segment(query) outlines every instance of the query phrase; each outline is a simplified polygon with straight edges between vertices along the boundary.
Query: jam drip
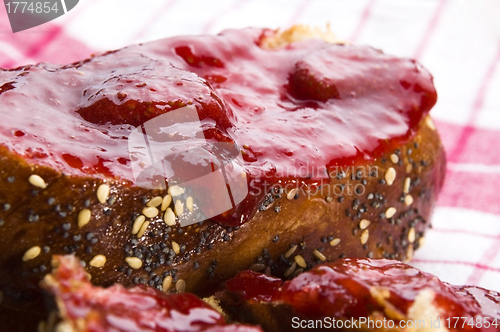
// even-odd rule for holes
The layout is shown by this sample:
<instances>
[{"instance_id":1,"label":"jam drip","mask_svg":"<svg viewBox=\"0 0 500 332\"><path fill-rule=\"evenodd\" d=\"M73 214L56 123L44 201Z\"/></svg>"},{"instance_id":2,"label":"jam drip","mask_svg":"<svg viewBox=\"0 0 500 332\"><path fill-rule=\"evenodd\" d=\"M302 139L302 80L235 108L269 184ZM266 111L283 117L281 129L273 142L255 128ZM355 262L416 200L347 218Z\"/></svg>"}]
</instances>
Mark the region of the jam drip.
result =
<instances>
[{"instance_id":1,"label":"jam drip","mask_svg":"<svg viewBox=\"0 0 500 332\"><path fill-rule=\"evenodd\" d=\"M259 29L227 30L217 36L188 36L171 38L106 53L66 66L43 64L0 71L0 113L3 119L0 134L2 144L35 164L49 166L69 175L91 175L120 179L130 183L135 182L128 147L128 138L136 127L145 126L151 119L187 106L196 107L205 139L211 143L230 142L238 152L242 149L242 158L232 161L247 174L246 181L251 192L238 206L213 219L225 226L235 226L251 219L268 188L275 184L296 181L313 185L326 178L328 167L368 163L410 139L423 119L435 103L437 98L430 74L415 61L392 57L372 48L349 45L331 44L315 39L293 43L283 48L266 49L259 46L263 38L274 35L272 31ZM190 160L191 165L204 167L207 159Z\"/></svg>"}]
</instances>

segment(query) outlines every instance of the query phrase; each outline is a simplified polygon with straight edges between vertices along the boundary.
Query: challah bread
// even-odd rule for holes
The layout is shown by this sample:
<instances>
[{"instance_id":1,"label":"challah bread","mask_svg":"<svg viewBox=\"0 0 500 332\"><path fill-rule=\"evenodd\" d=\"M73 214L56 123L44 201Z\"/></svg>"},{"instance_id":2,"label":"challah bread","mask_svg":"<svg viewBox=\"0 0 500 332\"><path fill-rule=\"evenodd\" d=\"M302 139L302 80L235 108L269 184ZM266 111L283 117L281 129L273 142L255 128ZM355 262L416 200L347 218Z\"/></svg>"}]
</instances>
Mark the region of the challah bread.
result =
<instances>
[{"instance_id":1,"label":"challah bread","mask_svg":"<svg viewBox=\"0 0 500 332\"><path fill-rule=\"evenodd\" d=\"M67 66L41 64L0 71L0 112L4 120L0 128L0 226L4 235L0 244L0 287L6 312L45 312L38 284L48 271L52 254L75 254L81 261L94 284L103 286L147 284L167 292L188 291L203 295L210 292L224 280L247 268L286 278L324 262L346 257L409 259L422 242L436 196L443 182L445 160L442 146L429 112L437 99L430 74L415 62L386 55L372 48L326 42L315 38L275 44L280 35L265 29L227 30L218 36L176 37L108 52ZM147 154L164 142L173 151L188 151L169 161L175 178L165 180ZM208 171L224 170L225 184L210 180L193 189L185 184ZM181 123L155 124L153 120L175 113ZM182 137L175 142L155 140L150 130L158 134ZM229 193L231 210L220 210L219 202ZM129 144L136 133L145 137L145 145ZM195 110L196 121L186 116ZM194 155L191 146L202 146ZM134 170L146 168L138 177ZM212 159L225 159L217 165Z\"/></svg>"}]
</instances>

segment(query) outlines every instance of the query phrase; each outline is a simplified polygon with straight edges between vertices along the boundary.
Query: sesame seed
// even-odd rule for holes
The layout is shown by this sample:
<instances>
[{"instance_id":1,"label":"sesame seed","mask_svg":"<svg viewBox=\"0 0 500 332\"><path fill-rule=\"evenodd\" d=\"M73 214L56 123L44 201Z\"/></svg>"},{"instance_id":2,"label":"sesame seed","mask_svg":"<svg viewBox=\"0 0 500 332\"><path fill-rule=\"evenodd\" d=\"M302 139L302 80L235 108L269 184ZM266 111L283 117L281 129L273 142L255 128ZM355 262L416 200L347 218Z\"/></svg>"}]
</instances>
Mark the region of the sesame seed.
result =
<instances>
[{"instance_id":1,"label":"sesame seed","mask_svg":"<svg viewBox=\"0 0 500 332\"><path fill-rule=\"evenodd\" d=\"M284 273L284 277L289 277L295 270L297 266L297 264L295 261L290 267L286 269Z\"/></svg>"},{"instance_id":2,"label":"sesame seed","mask_svg":"<svg viewBox=\"0 0 500 332\"><path fill-rule=\"evenodd\" d=\"M360 238L361 244L366 244L368 240L369 236L369 232L367 229L363 231Z\"/></svg>"},{"instance_id":3,"label":"sesame seed","mask_svg":"<svg viewBox=\"0 0 500 332\"><path fill-rule=\"evenodd\" d=\"M178 293L182 293L185 292L186 284L186 283L183 279L179 279L176 283L175 287Z\"/></svg>"},{"instance_id":4,"label":"sesame seed","mask_svg":"<svg viewBox=\"0 0 500 332\"><path fill-rule=\"evenodd\" d=\"M287 193L287 198L288 200L292 200L298 192L298 188L294 188Z\"/></svg>"},{"instance_id":5,"label":"sesame seed","mask_svg":"<svg viewBox=\"0 0 500 332\"><path fill-rule=\"evenodd\" d=\"M47 187L47 186L43 178L38 175L34 174L29 177L29 183L34 186L37 187L44 189Z\"/></svg>"},{"instance_id":6,"label":"sesame seed","mask_svg":"<svg viewBox=\"0 0 500 332\"><path fill-rule=\"evenodd\" d=\"M364 219L360 221L359 226L360 229L365 229L372 223L369 220L365 219Z\"/></svg>"},{"instance_id":7,"label":"sesame seed","mask_svg":"<svg viewBox=\"0 0 500 332\"><path fill-rule=\"evenodd\" d=\"M166 276L163 281L162 288L164 292L167 292L171 285L173 280L172 276L168 275L170 276Z\"/></svg>"},{"instance_id":8,"label":"sesame seed","mask_svg":"<svg viewBox=\"0 0 500 332\"><path fill-rule=\"evenodd\" d=\"M314 256L321 260L321 261L325 261L326 259L326 258L322 253L317 250L314 250L313 252Z\"/></svg>"},{"instance_id":9,"label":"sesame seed","mask_svg":"<svg viewBox=\"0 0 500 332\"><path fill-rule=\"evenodd\" d=\"M406 167L406 172L409 173L412 171L413 167L412 163L408 163Z\"/></svg>"},{"instance_id":10,"label":"sesame seed","mask_svg":"<svg viewBox=\"0 0 500 332\"><path fill-rule=\"evenodd\" d=\"M165 211L171 203L172 201L172 196L168 194L167 195L163 197L161 205L161 211Z\"/></svg>"},{"instance_id":11,"label":"sesame seed","mask_svg":"<svg viewBox=\"0 0 500 332\"><path fill-rule=\"evenodd\" d=\"M137 238L141 238L144 234L149 225L150 222L149 221L145 221L141 226L139 232L137 234Z\"/></svg>"},{"instance_id":12,"label":"sesame seed","mask_svg":"<svg viewBox=\"0 0 500 332\"><path fill-rule=\"evenodd\" d=\"M176 215L179 216L181 216L182 215L184 211L184 207L182 202L179 200L177 200L174 207Z\"/></svg>"},{"instance_id":13,"label":"sesame seed","mask_svg":"<svg viewBox=\"0 0 500 332\"><path fill-rule=\"evenodd\" d=\"M391 154L390 157L391 161L395 164L397 164L399 162L399 158L398 155L394 154Z\"/></svg>"},{"instance_id":14,"label":"sesame seed","mask_svg":"<svg viewBox=\"0 0 500 332\"><path fill-rule=\"evenodd\" d=\"M307 265L304 259L301 255L296 255L294 258L294 259L298 266L303 267L301 268L305 268Z\"/></svg>"},{"instance_id":15,"label":"sesame seed","mask_svg":"<svg viewBox=\"0 0 500 332\"><path fill-rule=\"evenodd\" d=\"M396 172L394 168L390 167L386 172L385 177L385 179L388 185L392 185L396 177Z\"/></svg>"},{"instance_id":16,"label":"sesame seed","mask_svg":"<svg viewBox=\"0 0 500 332\"><path fill-rule=\"evenodd\" d=\"M94 267L99 268L105 265L106 261L106 256L102 255L97 255L92 258L92 259L89 263L90 266Z\"/></svg>"},{"instance_id":17,"label":"sesame seed","mask_svg":"<svg viewBox=\"0 0 500 332\"><path fill-rule=\"evenodd\" d=\"M101 204L105 204L109 196L110 191L110 187L109 186L105 184L101 184L98 189L97 192L97 196L98 200Z\"/></svg>"},{"instance_id":18,"label":"sesame seed","mask_svg":"<svg viewBox=\"0 0 500 332\"><path fill-rule=\"evenodd\" d=\"M331 246L335 246L339 244L340 243L340 239L338 238L331 240L330 243Z\"/></svg>"},{"instance_id":19,"label":"sesame seed","mask_svg":"<svg viewBox=\"0 0 500 332\"><path fill-rule=\"evenodd\" d=\"M411 227L408 233L408 240L411 244L412 243L415 241L416 235L415 228Z\"/></svg>"},{"instance_id":20,"label":"sesame seed","mask_svg":"<svg viewBox=\"0 0 500 332\"><path fill-rule=\"evenodd\" d=\"M70 323L62 321L63 322L60 322L55 326L53 330L59 332L73 332L74 330L70 324Z\"/></svg>"},{"instance_id":21,"label":"sesame seed","mask_svg":"<svg viewBox=\"0 0 500 332\"><path fill-rule=\"evenodd\" d=\"M80 228L88 224L91 218L91 211L88 209L84 209L82 210L81 210L78 216L78 227Z\"/></svg>"},{"instance_id":22,"label":"sesame seed","mask_svg":"<svg viewBox=\"0 0 500 332\"><path fill-rule=\"evenodd\" d=\"M41 252L41 248L38 246L33 246L24 253L22 260L25 262L33 259L37 257Z\"/></svg>"},{"instance_id":23,"label":"sesame seed","mask_svg":"<svg viewBox=\"0 0 500 332\"><path fill-rule=\"evenodd\" d=\"M249 270L256 271L261 271L265 269L266 267L266 265L265 264L257 263L249 267Z\"/></svg>"},{"instance_id":24,"label":"sesame seed","mask_svg":"<svg viewBox=\"0 0 500 332\"><path fill-rule=\"evenodd\" d=\"M173 197L179 196L185 192L184 188L182 188L176 185L174 185L168 189L168 193Z\"/></svg>"},{"instance_id":25,"label":"sesame seed","mask_svg":"<svg viewBox=\"0 0 500 332\"><path fill-rule=\"evenodd\" d=\"M410 189L411 181L412 180L408 177L405 179L403 191L406 194L408 194Z\"/></svg>"},{"instance_id":26,"label":"sesame seed","mask_svg":"<svg viewBox=\"0 0 500 332\"><path fill-rule=\"evenodd\" d=\"M133 269L138 269L142 267L142 260L136 257L126 257L125 260L129 266Z\"/></svg>"},{"instance_id":27,"label":"sesame seed","mask_svg":"<svg viewBox=\"0 0 500 332\"><path fill-rule=\"evenodd\" d=\"M406 195L405 199L404 200L406 206L410 206L413 202L413 197L410 195Z\"/></svg>"},{"instance_id":28,"label":"sesame seed","mask_svg":"<svg viewBox=\"0 0 500 332\"><path fill-rule=\"evenodd\" d=\"M333 197L331 196L326 196L325 199L326 202L331 203L333 201Z\"/></svg>"},{"instance_id":29,"label":"sesame seed","mask_svg":"<svg viewBox=\"0 0 500 332\"><path fill-rule=\"evenodd\" d=\"M146 205L149 207L157 207L161 204L162 204L163 199L161 198L163 197L157 196L148 201L148 203Z\"/></svg>"},{"instance_id":30,"label":"sesame seed","mask_svg":"<svg viewBox=\"0 0 500 332\"><path fill-rule=\"evenodd\" d=\"M149 218L153 218L157 216L159 213L158 209L155 207L145 207L142 211L142 212L145 216Z\"/></svg>"},{"instance_id":31,"label":"sesame seed","mask_svg":"<svg viewBox=\"0 0 500 332\"><path fill-rule=\"evenodd\" d=\"M385 217L388 218L389 218L393 217L396 213L397 212L396 208L392 207L391 207L387 209L385 213Z\"/></svg>"},{"instance_id":32,"label":"sesame seed","mask_svg":"<svg viewBox=\"0 0 500 332\"><path fill-rule=\"evenodd\" d=\"M285 252L284 257L287 258L288 258L294 253L298 246L296 245L295 245L290 248L290 249Z\"/></svg>"},{"instance_id":33,"label":"sesame seed","mask_svg":"<svg viewBox=\"0 0 500 332\"><path fill-rule=\"evenodd\" d=\"M186 208L191 212L193 212L194 206L194 201L192 197L190 195L186 200Z\"/></svg>"},{"instance_id":34,"label":"sesame seed","mask_svg":"<svg viewBox=\"0 0 500 332\"><path fill-rule=\"evenodd\" d=\"M413 257L414 253L414 250L412 245L410 245L407 250L406 254L406 258L405 262L406 262L410 261Z\"/></svg>"},{"instance_id":35,"label":"sesame seed","mask_svg":"<svg viewBox=\"0 0 500 332\"><path fill-rule=\"evenodd\" d=\"M143 215L141 215L137 217L134 222L133 225L131 233L133 234L137 234L141 228L145 221L145 216Z\"/></svg>"},{"instance_id":36,"label":"sesame seed","mask_svg":"<svg viewBox=\"0 0 500 332\"><path fill-rule=\"evenodd\" d=\"M428 127L432 130L436 130L436 126L435 126L434 122L430 116L427 116L425 120L426 123Z\"/></svg>"},{"instance_id":37,"label":"sesame seed","mask_svg":"<svg viewBox=\"0 0 500 332\"><path fill-rule=\"evenodd\" d=\"M180 250L180 246L177 242L173 241L172 242L172 248L175 254L179 254Z\"/></svg>"},{"instance_id":38,"label":"sesame seed","mask_svg":"<svg viewBox=\"0 0 500 332\"><path fill-rule=\"evenodd\" d=\"M174 213L171 208L168 208L165 213L164 215L164 219L165 223L169 226L174 226L176 223L176 217Z\"/></svg>"},{"instance_id":39,"label":"sesame seed","mask_svg":"<svg viewBox=\"0 0 500 332\"><path fill-rule=\"evenodd\" d=\"M295 270L292 276L293 277L295 277L302 273L304 270L305 269L300 268L296 270Z\"/></svg>"}]
</instances>

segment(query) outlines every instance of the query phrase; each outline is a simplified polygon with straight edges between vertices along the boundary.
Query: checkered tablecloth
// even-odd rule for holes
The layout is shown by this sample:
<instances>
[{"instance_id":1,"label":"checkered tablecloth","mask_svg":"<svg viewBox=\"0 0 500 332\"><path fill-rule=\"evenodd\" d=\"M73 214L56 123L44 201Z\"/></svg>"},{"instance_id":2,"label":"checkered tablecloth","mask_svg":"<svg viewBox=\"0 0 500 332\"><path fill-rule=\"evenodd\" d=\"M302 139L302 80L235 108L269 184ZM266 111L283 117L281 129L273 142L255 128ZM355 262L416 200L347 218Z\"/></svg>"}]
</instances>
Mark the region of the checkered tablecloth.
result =
<instances>
[{"instance_id":1,"label":"checkered tablecloth","mask_svg":"<svg viewBox=\"0 0 500 332\"><path fill-rule=\"evenodd\" d=\"M8 68L43 61L65 63L88 57L92 53L180 34L216 33L226 28L237 28L251 26L278 28L300 23L323 27L328 23L339 38L361 44L368 44L399 56L416 58L433 73L440 99L432 112L446 148L448 158L447 179L432 221L434 228L428 232L426 245L417 252L412 264L453 284L473 284L500 291L500 67L500 0L234 0L140 0L80 0L79 4L67 14L51 22L29 30L13 34L10 29L5 8L0 5L0 67Z\"/></svg>"}]
</instances>

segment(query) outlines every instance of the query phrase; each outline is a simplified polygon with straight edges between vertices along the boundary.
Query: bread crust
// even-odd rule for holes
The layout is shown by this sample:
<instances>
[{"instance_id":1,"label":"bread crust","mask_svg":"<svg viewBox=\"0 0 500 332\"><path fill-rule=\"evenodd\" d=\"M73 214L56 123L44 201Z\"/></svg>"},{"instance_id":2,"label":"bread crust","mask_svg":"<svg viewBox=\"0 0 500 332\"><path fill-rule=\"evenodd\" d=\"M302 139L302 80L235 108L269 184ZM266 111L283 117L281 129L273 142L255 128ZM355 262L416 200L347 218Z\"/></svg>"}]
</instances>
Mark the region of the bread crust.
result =
<instances>
[{"instance_id":1,"label":"bread crust","mask_svg":"<svg viewBox=\"0 0 500 332\"><path fill-rule=\"evenodd\" d=\"M177 291L176 284L180 279L187 284L185 290L203 296L210 294L223 281L248 268L288 278L323 262L345 257L390 258L409 261L422 242L437 195L442 186L445 171L445 156L438 134L429 117L421 122L412 137L404 144L372 161L335 170L321 188L304 186L296 195L288 187L268 191L266 199L247 223L235 228L224 227L210 220L182 228L178 224L168 227L163 220L163 210L157 217L145 219L149 224L139 237L132 232L135 221L152 198L166 196L166 191L139 188L126 181L100 176L70 176L48 167L32 164L0 144L0 227L4 235L0 243L0 288L3 296L1 320L6 322L6 317L22 316L27 312L45 315L53 305L44 301L39 285L40 280L49 272L51 257L56 254L75 254L82 262L95 285L107 286L118 283L128 286L142 283L170 292ZM294 41L317 37L334 42L331 33L295 27L263 40L262 46L270 48L282 47ZM34 185L30 178L34 175L40 176L47 188ZM102 203L98 191L102 184L110 188ZM127 263L126 257L139 257L141 267ZM87 223L82 222L79 216L85 210L91 213ZM164 279L172 276L172 283L164 290Z\"/></svg>"},{"instance_id":2,"label":"bread crust","mask_svg":"<svg viewBox=\"0 0 500 332\"><path fill-rule=\"evenodd\" d=\"M39 282L49 270L51 255L73 253L83 261L94 284L107 286L118 282L126 286L144 283L160 288L166 275L173 275L173 282L167 292L176 292L175 283L182 278L186 283L186 290L203 296L239 271L249 268L269 272L274 276L292 275L321 263L322 256L329 262L344 257L394 258L407 261L422 243L436 197L444 178L445 157L437 132L427 124L426 118L421 124L414 138L398 149L370 163L356 166L378 171L377 176L364 176L358 179L351 174L340 180L336 177L330 179L329 186L365 183L363 195L355 194L338 196L324 192L299 193L298 198L289 200L286 191L280 194L273 191L273 201L264 211L260 211L248 222L237 229L229 229L210 221L181 228L177 224L168 231L165 223L159 217L152 219L146 234L139 240L131 232L134 216L144 208L146 199L167 194L160 191L150 191L118 181L106 180L116 201L111 206L110 201L102 204L98 201L97 190L104 180L88 177L65 176L50 168L32 165L0 146L0 197L3 204L11 204L9 209L1 208L3 239L0 243L0 286L4 296L3 305L12 308L23 307L27 310L40 311L40 302L25 299L36 299ZM172 262L160 264L159 258L172 248L173 241L186 248L182 253L176 254ZM132 269L125 261L126 257L137 256L138 251L142 253L143 266L139 269ZM78 215L82 209L90 209L92 216L91 221L83 227L78 228ZM35 188L28 180L33 173L41 176L48 185L46 189ZM31 260L22 261L26 251L35 246L41 247L41 253ZM88 264L97 255L105 255L106 261L102 267L93 267ZM389 186L384 178L389 168L395 169L395 181ZM405 203L405 181L411 181L408 193L413 199L412 205ZM386 218L387 210L393 206L397 211L392 218ZM364 229L360 229L360 220L369 220L370 224ZM307 266L301 268L298 256L302 257ZM361 240L366 231L369 235L364 245ZM395 164L391 159L392 155L400 156ZM10 177L15 177L15 181L9 182Z\"/></svg>"}]
</instances>

